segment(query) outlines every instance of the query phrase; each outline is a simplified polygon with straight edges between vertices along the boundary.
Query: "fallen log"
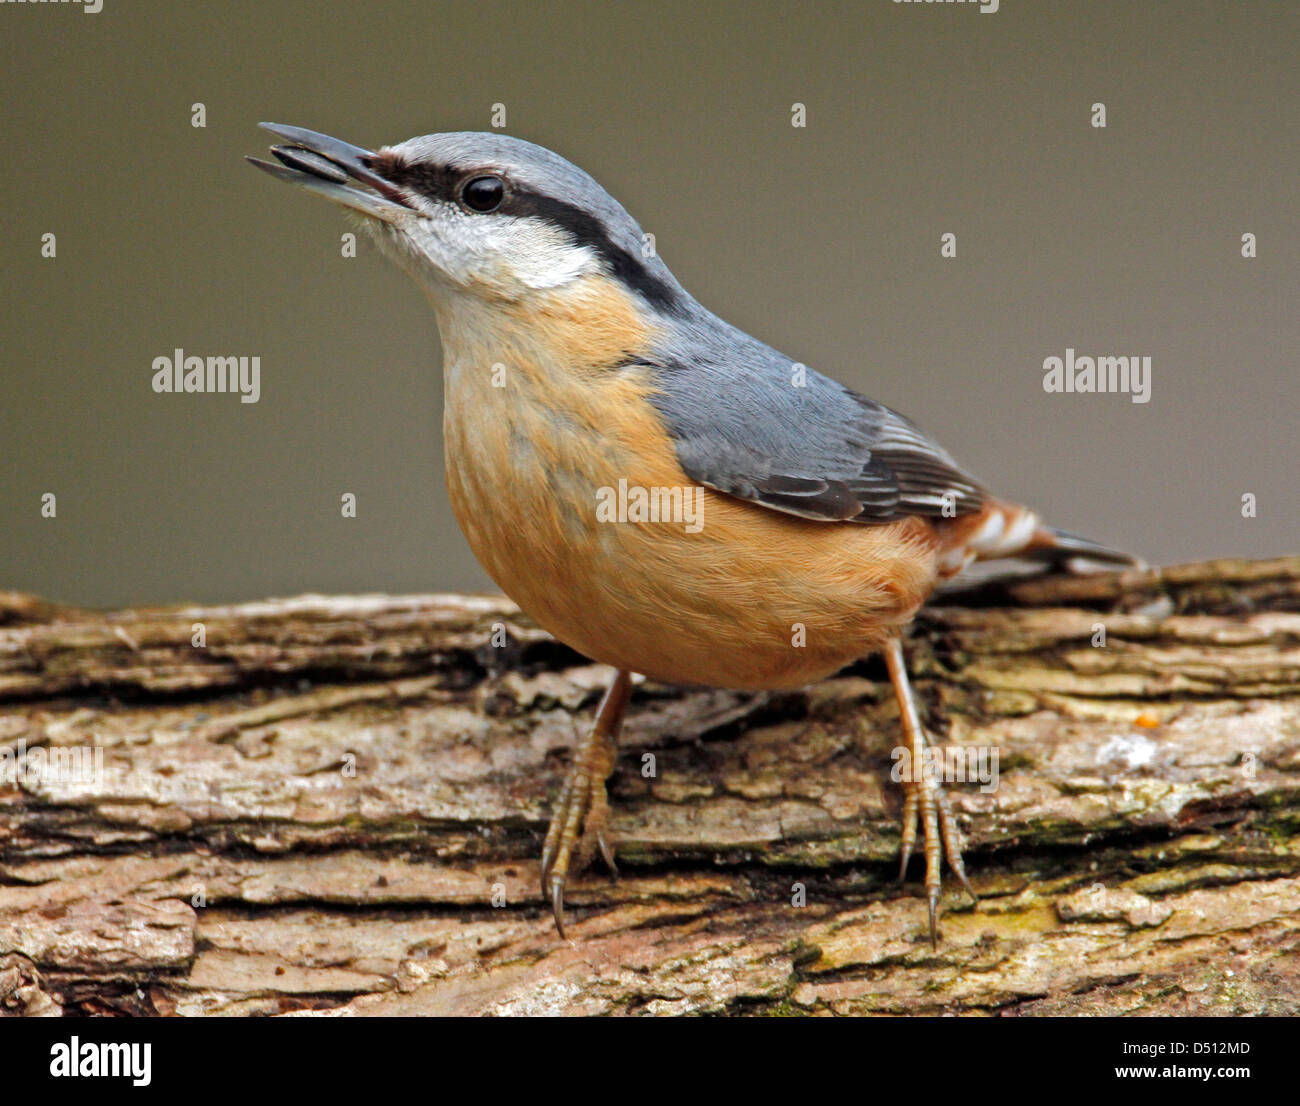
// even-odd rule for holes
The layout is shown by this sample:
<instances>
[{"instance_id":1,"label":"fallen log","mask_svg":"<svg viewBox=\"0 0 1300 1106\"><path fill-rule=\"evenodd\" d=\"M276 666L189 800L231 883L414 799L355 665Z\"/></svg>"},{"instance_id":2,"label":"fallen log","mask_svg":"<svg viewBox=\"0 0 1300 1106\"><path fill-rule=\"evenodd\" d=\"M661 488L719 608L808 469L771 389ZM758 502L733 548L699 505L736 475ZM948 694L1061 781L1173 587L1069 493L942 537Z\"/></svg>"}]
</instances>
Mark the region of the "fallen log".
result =
<instances>
[{"instance_id":1,"label":"fallen log","mask_svg":"<svg viewBox=\"0 0 1300 1106\"><path fill-rule=\"evenodd\" d=\"M997 786L950 785L980 903L946 891L939 949L930 949L918 879L897 885L899 789L889 780L898 718L882 665L871 659L798 693L762 694L638 685L611 785L621 878L594 870L570 886L569 941L559 940L537 884L540 843L577 729L588 722L610 673L553 641L503 599L443 595L338 597L96 612L0 593L0 1011L13 1014L665 1014L678 1013L1297 1014L1300 1002L1300 557L1261 562L1219 561L1143 573L998 581L947 596L924 612L908 639L912 668L933 735L957 748L997 754Z\"/></svg>"}]
</instances>

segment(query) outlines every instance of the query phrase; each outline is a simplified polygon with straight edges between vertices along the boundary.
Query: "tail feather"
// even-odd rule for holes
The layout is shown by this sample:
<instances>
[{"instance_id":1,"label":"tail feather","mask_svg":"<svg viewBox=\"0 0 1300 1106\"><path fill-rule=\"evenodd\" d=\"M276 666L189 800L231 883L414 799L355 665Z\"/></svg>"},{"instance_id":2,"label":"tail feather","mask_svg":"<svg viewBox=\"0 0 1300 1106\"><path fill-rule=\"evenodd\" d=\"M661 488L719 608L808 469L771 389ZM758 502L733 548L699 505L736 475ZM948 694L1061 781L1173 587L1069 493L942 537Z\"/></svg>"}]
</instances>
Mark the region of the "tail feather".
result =
<instances>
[{"instance_id":1,"label":"tail feather","mask_svg":"<svg viewBox=\"0 0 1300 1106\"><path fill-rule=\"evenodd\" d=\"M967 564L971 559L986 560L1013 558L1047 562L1054 565L1064 565L1072 571L1094 571L1116 566L1145 568L1145 563L1140 558L1072 533L1043 525L1032 511L1022 506L992 501L971 522L958 549L952 549L949 556Z\"/></svg>"},{"instance_id":2,"label":"tail feather","mask_svg":"<svg viewBox=\"0 0 1300 1106\"><path fill-rule=\"evenodd\" d=\"M1020 556L1055 563L1070 561L1077 558L1107 566L1111 565L1140 568L1146 568L1145 562L1139 557L1101 544L1084 537L1060 529L1049 527L1039 527Z\"/></svg>"}]
</instances>

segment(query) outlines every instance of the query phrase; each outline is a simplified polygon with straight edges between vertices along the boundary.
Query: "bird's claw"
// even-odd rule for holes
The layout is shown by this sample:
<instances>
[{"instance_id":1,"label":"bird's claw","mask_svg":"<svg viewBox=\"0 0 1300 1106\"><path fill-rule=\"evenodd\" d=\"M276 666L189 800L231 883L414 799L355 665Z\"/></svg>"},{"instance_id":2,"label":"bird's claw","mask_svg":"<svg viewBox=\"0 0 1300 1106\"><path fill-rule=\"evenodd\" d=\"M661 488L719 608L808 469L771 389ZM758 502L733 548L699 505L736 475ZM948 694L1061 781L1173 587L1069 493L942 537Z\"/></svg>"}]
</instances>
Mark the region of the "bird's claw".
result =
<instances>
[{"instance_id":1,"label":"bird's claw","mask_svg":"<svg viewBox=\"0 0 1300 1106\"><path fill-rule=\"evenodd\" d=\"M902 821L899 882L903 882L917 837L918 820L923 828L923 852L926 864L925 883L928 905L929 934L932 947L937 947L937 918L941 886L941 857L946 857L949 866L973 901L978 901L978 896L969 882L962 857L962 838L947 796L936 779L928 777L904 783L905 793Z\"/></svg>"},{"instance_id":2,"label":"bird's claw","mask_svg":"<svg viewBox=\"0 0 1300 1106\"><path fill-rule=\"evenodd\" d=\"M620 672L600 707L595 724L579 745L555 807L542 852L541 879L543 897L550 901L559 935L565 937L563 922L564 892L570 871L578 872L588 865L596 852L600 853L616 879L618 873L608 828L610 811L606 790L606 781L614 766L617 753L614 741L629 694L630 684L627 674Z\"/></svg>"}]
</instances>

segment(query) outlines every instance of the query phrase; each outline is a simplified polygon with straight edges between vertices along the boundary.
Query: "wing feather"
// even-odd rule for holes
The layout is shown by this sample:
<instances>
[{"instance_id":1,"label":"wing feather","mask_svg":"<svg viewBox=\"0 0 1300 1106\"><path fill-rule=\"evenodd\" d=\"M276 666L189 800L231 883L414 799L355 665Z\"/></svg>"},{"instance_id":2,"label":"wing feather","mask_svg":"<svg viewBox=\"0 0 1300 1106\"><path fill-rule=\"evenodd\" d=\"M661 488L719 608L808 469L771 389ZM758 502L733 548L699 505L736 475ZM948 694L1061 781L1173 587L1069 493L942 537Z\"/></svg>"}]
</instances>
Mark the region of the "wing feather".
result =
<instances>
[{"instance_id":1,"label":"wing feather","mask_svg":"<svg viewBox=\"0 0 1300 1106\"><path fill-rule=\"evenodd\" d=\"M658 390L650 397L663 416L685 473L703 485L782 512L816 520L883 523L910 516L951 517L979 510L988 498L981 484L906 417L809 369L798 387L791 385L790 362L742 332L727 328L735 340L728 349L702 349L635 363L654 369Z\"/></svg>"}]
</instances>

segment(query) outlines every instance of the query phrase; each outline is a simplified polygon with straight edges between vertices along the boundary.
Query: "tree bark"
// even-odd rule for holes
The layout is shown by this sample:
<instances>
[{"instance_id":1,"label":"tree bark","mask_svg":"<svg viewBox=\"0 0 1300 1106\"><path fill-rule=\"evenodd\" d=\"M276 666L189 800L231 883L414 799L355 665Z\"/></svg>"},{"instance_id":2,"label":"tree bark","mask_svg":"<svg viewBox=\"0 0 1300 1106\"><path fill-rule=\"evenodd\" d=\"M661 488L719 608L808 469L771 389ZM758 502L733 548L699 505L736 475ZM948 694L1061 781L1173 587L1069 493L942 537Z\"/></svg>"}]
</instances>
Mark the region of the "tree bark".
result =
<instances>
[{"instance_id":1,"label":"tree bark","mask_svg":"<svg viewBox=\"0 0 1300 1106\"><path fill-rule=\"evenodd\" d=\"M948 785L967 838L966 864L982 901L974 906L947 880L938 951L930 949L916 860L908 884L897 885L899 790L889 777L900 733L883 665L870 659L801 692L769 694L638 685L610 785L621 878L594 869L570 885L567 942L559 939L539 891L537 854L572 745L612 674L555 643L503 599L454 596L306 598L235 605L91 612L0 593L0 1011L17 1014L652 1014L697 1013L1297 1014L1300 1006L1300 559L1224 561L1097 577L1042 577L990 584L944 597L919 617L907 645L931 735L958 748L997 750L998 786Z\"/></svg>"}]
</instances>

